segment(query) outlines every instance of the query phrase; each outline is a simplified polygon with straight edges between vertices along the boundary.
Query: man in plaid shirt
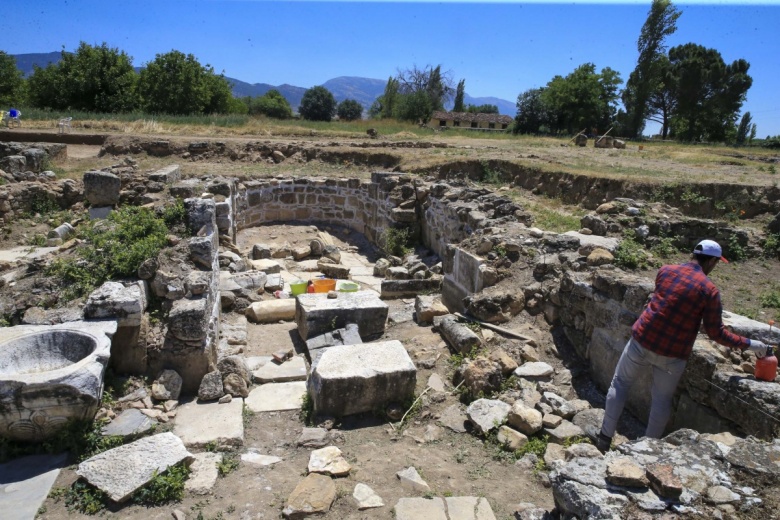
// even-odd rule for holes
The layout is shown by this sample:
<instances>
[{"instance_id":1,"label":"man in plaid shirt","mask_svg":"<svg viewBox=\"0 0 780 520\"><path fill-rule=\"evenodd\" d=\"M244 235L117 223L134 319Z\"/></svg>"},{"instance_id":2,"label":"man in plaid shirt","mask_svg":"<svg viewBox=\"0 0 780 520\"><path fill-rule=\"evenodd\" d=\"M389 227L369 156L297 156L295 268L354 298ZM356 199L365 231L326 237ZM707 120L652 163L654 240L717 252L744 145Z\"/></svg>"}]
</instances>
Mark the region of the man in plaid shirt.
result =
<instances>
[{"instance_id":1,"label":"man in plaid shirt","mask_svg":"<svg viewBox=\"0 0 780 520\"><path fill-rule=\"evenodd\" d=\"M651 408L645 436L655 438L662 436L671 413L672 398L691 352L702 321L708 337L722 345L741 350L750 349L759 357L765 356L767 345L759 341L745 338L728 331L722 323L722 308L719 291L707 276L723 258L721 247L714 241L704 240L695 247L690 263L663 266L657 274L655 290L651 300L632 327L632 334L619 360L607 397L604 420L600 431L588 431L602 452L608 450L631 385L641 370L652 370Z\"/></svg>"}]
</instances>

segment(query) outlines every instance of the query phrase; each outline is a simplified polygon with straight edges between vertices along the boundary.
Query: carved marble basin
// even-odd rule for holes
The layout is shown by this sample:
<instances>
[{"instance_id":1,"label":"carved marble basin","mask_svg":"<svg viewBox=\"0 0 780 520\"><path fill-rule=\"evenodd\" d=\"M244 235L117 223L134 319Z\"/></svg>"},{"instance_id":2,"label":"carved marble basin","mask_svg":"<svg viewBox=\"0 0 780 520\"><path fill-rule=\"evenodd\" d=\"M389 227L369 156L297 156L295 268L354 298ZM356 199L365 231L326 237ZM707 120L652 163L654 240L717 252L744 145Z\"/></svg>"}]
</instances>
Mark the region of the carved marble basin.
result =
<instances>
[{"instance_id":1,"label":"carved marble basin","mask_svg":"<svg viewBox=\"0 0 780 520\"><path fill-rule=\"evenodd\" d=\"M110 353L111 339L117 328L115 321L80 322L48 326L20 326L0 329L0 436L16 440L39 441L48 438L72 419L91 419L95 414L102 395L103 377Z\"/></svg>"}]
</instances>

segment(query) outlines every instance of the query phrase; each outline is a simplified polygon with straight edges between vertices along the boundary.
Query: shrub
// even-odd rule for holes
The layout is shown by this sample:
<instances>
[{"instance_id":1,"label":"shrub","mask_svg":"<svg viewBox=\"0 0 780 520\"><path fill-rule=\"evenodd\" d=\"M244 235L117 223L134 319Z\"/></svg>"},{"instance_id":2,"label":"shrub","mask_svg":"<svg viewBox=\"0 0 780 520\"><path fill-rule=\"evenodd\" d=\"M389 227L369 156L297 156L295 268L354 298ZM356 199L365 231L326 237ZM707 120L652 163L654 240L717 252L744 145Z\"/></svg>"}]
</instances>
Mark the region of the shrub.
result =
<instances>
[{"instance_id":1,"label":"shrub","mask_svg":"<svg viewBox=\"0 0 780 520\"><path fill-rule=\"evenodd\" d=\"M671 237L662 237L650 248L650 252L655 256L662 258L668 258L678 253L679 250L675 244L675 239Z\"/></svg>"},{"instance_id":2,"label":"shrub","mask_svg":"<svg viewBox=\"0 0 780 520\"><path fill-rule=\"evenodd\" d=\"M379 242L381 250L388 256L403 256L411 251L411 234L409 229L405 228L389 228L381 233Z\"/></svg>"},{"instance_id":3,"label":"shrub","mask_svg":"<svg viewBox=\"0 0 780 520\"><path fill-rule=\"evenodd\" d=\"M59 278L64 286L61 299L67 301L87 294L106 281L115 278L135 275L141 263L150 258L156 257L161 249L166 245L168 229L164 218L157 218L149 208L125 207L110 214L107 220L91 222L83 234L86 244L77 250L76 257L57 259L47 268L47 274Z\"/></svg>"},{"instance_id":4,"label":"shrub","mask_svg":"<svg viewBox=\"0 0 780 520\"><path fill-rule=\"evenodd\" d=\"M153 506L157 506L171 502L178 502L183 498L184 490L184 485L189 475L190 471L187 466L180 464L168 468L166 472L159 474L155 473L151 481L142 488L135 492L132 499L137 503Z\"/></svg>"},{"instance_id":5,"label":"shrub","mask_svg":"<svg viewBox=\"0 0 780 520\"><path fill-rule=\"evenodd\" d=\"M767 291L762 294L760 298L760 302L763 307L773 308L780 309L780 285L776 284L772 284L771 288Z\"/></svg>"},{"instance_id":6,"label":"shrub","mask_svg":"<svg viewBox=\"0 0 780 520\"><path fill-rule=\"evenodd\" d=\"M772 258L776 258L780 257L780 234L769 234L766 238L763 245L763 252L766 257Z\"/></svg>"},{"instance_id":7,"label":"shrub","mask_svg":"<svg viewBox=\"0 0 780 520\"><path fill-rule=\"evenodd\" d=\"M729 260L736 261L743 260L747 258L747 253L744 248L740 243L736 234L731 234L727 241L727 245Z\"/></svg>"},{"instance_id":8,"label":"shrub","mask_svg":"<svg viewBox=\"0 0 780 520\"><path fill-rule=\"evenodd\" d=\"M635 234L633 231L627 231L624 235L623 239L615 250L614 257L614 261L616 266L629 269L645 269L653 266L653 265L643 247L640 243L636 241Z\"/></svg>"}]
</instances>

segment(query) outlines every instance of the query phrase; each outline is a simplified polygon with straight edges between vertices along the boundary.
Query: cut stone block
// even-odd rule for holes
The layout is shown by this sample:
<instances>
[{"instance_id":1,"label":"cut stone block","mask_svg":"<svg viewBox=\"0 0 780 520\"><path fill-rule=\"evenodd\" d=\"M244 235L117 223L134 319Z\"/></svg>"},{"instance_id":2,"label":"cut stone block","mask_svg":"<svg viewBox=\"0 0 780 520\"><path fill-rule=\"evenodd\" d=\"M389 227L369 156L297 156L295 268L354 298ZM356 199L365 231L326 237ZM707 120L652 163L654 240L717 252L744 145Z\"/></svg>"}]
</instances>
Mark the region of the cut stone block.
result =
<instances>
[{"instance_id":1,"label":"cut stone block","mask_svg":"<svg viewBox=\"0 0 780 520\"><path fill-rule=\"evenodd\" d=\"M153 181L168 184L172 184L180 181L181 177L180 170L180 166L177 164L172 164L149 174L148 178Z\"/></svg>"},{"instance_id":2,"label":"cut stone block","mask_svg":"<svg viewBox=\"0 0 780 520\"><path fill-rule=\"evenodd\" d=\"M326 349L313 369L308 382L308 390L316 413L338 417L383 408L391 402L401 403L414 394L416 379L416 368L400 341L395 340L382 342L353 345L342 345Z\"/></svg>"},{"instance_id":3,"label":"cut stone block","mask_svg":"<svg viewBox=\"0 0 780 520\"><path fill-rule=\"evenodd\" d=\"M307 373L305 359L301 356L294 356L292 359L281 364L274 362L269 362L252 372L252 378L255 383L277 383L295 381L305 381Z\"/></svg>"},{"instance_id":4,"label":"cut stone block","mask_svg":"<svg viewBox=\"0 0 780 520\"><path fill-rule=\"evenodd\" d=\"M413 297L421 293L441 290L441 278L435 276L434 278L424 279L394 280L383 280L381 283L381 297L385 299Z\"/></svg>"},{"instance_id":5,"label":"cut stone block","mask_svg":"<svg viewBox=\"0 0 780 520\"><path fill-rule=\"evenodd\" d=\"M481 340L473 331L463 324L453 315L448 315L441 318L438 322L438 328L441 335L453 349L457 352L468 356L474 348L481 346Z\"/></svg>"},{"instance_id":6,"label":"cut stone block","mask_svg":"<svg viewBox=\"0 0 780 520\"><path fill-rule=\"evenodd\" d=\"M384 333L388 314L388 306L380 300L377 294L372 291L360 291L352 293L338 293L338 299L329 299L326 294L307 294L301 295L296 298L295 318L301 338L305 340L311 337L320 335L338 328L343 328L348 323L357 323L361 338L378 336Z\"/></svg>"},{"instance_id":7,"label":"cut stone block","mask_svg":"<svg viewBox=\"0 0 780 520\"><path fill-rule=\"evenodd\" d=\"M281 274L271 274L268 275L265 283L264 290L268 292L273 292L277 290L282 289L283 283Z\"/></svg>"},{"instance_id":8,"label":"cut stone block","mask_svg":"<svg viewBox=\"0 0 780 520\"><path fill-rule=\"evenodd\" d=\"M253 269L264 272L267 274L276 274L281 272L281 265L277 261L269 259L259 259L257 260L251 260L250 263Z\"/></svg>"},{"instance_id":9,"label":"cut stone block","mask_svg":"<svg viewBox=\"0 0 780 520\"><path fill-rule=\"evenodd\" d=\"M415 303L415 315L417 323L424 324L432 322L434 317L448 314L449 312L447 308L441 301L440 296L428 295L417 295Z\"/></svg>"},{"instance_id":10,"label":"cut stone block","mask_svg":"<svg viewBox=\"0 0 780 520\"><path fill-rule=\"evenodd\" d=\"M253 303L246 309L245 313L248 319L258 323L265 323L276 322L281 320L290 321L296 317L296 299L288 298L281 299L269 300Z\"/></svg>"},{"instance_id":11,"label":"cut stone block","mask_svg":"<svg viewBox=\"0 0 780 520\"><path fill-rule=\"evenodd\" d=\"M209 493L214 486L219 475L218 464L222 462L223 457L222 453L203 452L194 455L194 460L190 467L191 473L185 484L185 489L190 492L197 495L204 495Z\"/></svg>"},{"instance_id":12,"label":"cut stone block","mask_svg":"<svg viewBox=\"0 0 780 520\"><path fill-rule=\"evenodd\" d=\"M202 448L211 443L221 447L228 446L242 446L244 437L243 416L243 399L233 399L230 403L221 404L216 402L208 403L190 402L181 406L177 410L176 423L173 432L180 437L187 447Z\"/></svg>"},{"instance_id":13,"label":"cut stone block","mask_svg":"<svg viewBox=\"0 0 780 520\"><path fill-rule=\"evenodd\" d=\"M67 453L55 455L36 455L19 458L4 464L0 464L0 511L4 520L30 520L36 517L40 508L50 491L62 467L67 466Z\"/></svg>"},{"instance_id":14,"label":"cut stone block","mask_svg":"<svg viewBox=\"0 0 780 520\"><path fill-rule=\"evenodd\" d=\"M253 412L279 411L300 409L303 404L303 399L306 392L306 382L289 382L287 383L270 383L259 386L252 390L246 400L247 407Z\"/></svg>"},{"instance_id":15,"label":"cut stone block","mask_svg":"<svg viewBox=\"0 0 780 520\"><path fill-rule=\"evenodd\" d=\"M99 489L103 491L115 502L122 502L128 499L132 493L150 481L155 474L162 473L172 466L182 462L189 464L194 458L187 450L182 440L172 433L167 432L139 440L101 453L79 464L77 474Z\"/></svg>"}]
</instances>

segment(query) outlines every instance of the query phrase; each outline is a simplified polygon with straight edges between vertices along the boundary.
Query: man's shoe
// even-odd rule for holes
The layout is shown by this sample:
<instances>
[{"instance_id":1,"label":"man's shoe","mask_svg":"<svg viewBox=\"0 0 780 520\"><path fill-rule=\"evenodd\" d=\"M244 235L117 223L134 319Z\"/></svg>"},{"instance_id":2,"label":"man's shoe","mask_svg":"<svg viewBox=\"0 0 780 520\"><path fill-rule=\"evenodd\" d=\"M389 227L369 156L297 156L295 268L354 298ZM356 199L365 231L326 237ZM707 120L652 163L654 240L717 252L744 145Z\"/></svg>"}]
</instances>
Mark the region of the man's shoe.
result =
<instances>
[{"instance_id":1,"label":"man's shoe","mask_svg":"<svg viewBox=\"0 0 780 520\"><path fill-rule=\"evenodd\" d=\"M585 432L588 437L602 454L606 453L611 448L612 438L605 435L601 432L601 429L591 425L585 427Z\"/></svg>"}]
</instances>

